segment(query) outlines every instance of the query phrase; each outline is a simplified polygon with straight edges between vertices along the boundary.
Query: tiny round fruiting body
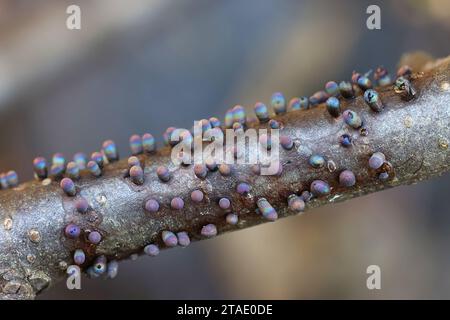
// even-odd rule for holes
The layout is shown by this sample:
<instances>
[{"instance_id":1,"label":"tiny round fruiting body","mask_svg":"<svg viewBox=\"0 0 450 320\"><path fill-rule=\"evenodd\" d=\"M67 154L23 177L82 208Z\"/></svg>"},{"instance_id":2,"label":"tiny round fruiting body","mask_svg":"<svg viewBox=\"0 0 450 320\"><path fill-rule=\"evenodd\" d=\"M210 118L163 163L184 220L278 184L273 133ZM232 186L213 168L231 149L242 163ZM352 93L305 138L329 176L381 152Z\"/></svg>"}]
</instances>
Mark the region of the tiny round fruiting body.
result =
<instances>
[{"instance_id":1,"label":"tiny round fruiting body","mask_svg":"<svg viewBox=\"0 0 450 320\"><path fill-rule=\"evenodd\" d=\"M74 179L76 180L80 178L80 170L77 164L73 161L72 161L68 163L66 167L66 174L69 178Z\"/></svg>"},{"instance_id":2,"label":"tiny round fruiting body","mask_svg":"<svg viewBox=\"0 0 450 320\"><path fill-rule=\"evenodd\" d=\"M349 126L355 129L359 129L363 124L362 120L357 113L351 110L345 110L342 115L345 123Z\"/></svg>"},{"instance_id":3,"label":"tiny round fruiting body","mask_svg":"<svg viewBox=\"0 0 450 320\"><path fill-rule=\"evenodd\" d=\"M288 205L289 209L296 213L300 213L304 211L305 207L305 201L300 197L294 194L293 194L288 197Z\"/></svg>"},{"instance_id":4,"label":"tiny round fruiting body","mask_svg":"<svg viewBox=\"0 0 450 320\"><path fill-rule=\"evenodd\" d=\"M350 99L354 97L355 95L353 87L351 83L350 82L342 81L339 85L339 89L341 96L345 98L346 99Z\"/></svg>"},{"instance_id":5,"label":"tiny round fruiting body","mask_svg":"<svg viewBox=\"0 0 450 320\"><path fill-rule=\"evenodd\" d=\"M356 178L354 174L351 170L343 170L339 175L339 184L344 187L351 187L355 185L356 183Z\"/></svg>"},{"instance_id":6,"label":"tiny round fruiting body","mask_svg":"<svg viewBox=\"0 0 450 320\"><path fill-rule=\"evenodd\" d=\"M170 180L171 176L170 171L166 168L168 167L163 166L159 166L156 171L157 175L160 180L164 182L168 182Z\"/></svg>"},{"instance_id":7,"label":"tiny round fruiting body","mask_svg":"<svg viewBox=\"0 0 450 320\"><path fill-rule=\"evenodd\" d=\"M226 164L220 164L219 167L219 171L222 176L227 176L231 175L232 170L230 165Z\"/></svg>"},{"instance_id":8,"label":"tiny round fruiting body","mask_svg":"<svg viewBox=\"0 0 450 320\"><path fill-rule=\"evenodd\" d=\"M196 203L199 203L203 201L204 195L202 191L198 190L193 190L191 194L191 200Z\"/></svg>"},{"instance_id":9,"label":"tiny round fruiting body","mask_svg":"<svg viewBox=\"0 0 450 320\"><path fill-rule=\"evenodd\" d=\"M278 215L276 211L268 201L264 198L261 198L257 200L257 206L263 217L270 221L274 221L278 219Z\"/></svg>"},{"instance_id":10,"label":"tiny round fruiting body","mask_svg":"<svg viewBox=\"0 0 450 320\"><path fill-rule=\"evenodd\" d=\"M311 106L317 106L317 105L325 102L329 97L329 95L324 91L322 90L315 93L311 96L309 97L309 101Z\"/></svg>"},{"instance_id":11,"label":"tiny round fruiting body","mask_svg":"<svg viewBox=\"0 0 450 320\"><path fill-rule=\"evenodd\" d=\"M57 164L52 164L51 168L50 166L49 176L54 179L57 179L62 177L65 171L65 165Z\"/></svg>"},{"instance_id":12,"label":"tiny round fruiting body","mask_svg":"<svg viewBox=\"0 0 450 320\"><path fill-rule=\"evenodd\" d=\"M314 154L315 155L311 155L309 159L309 164L314 168L321 168L325 165L326 161L324 157L322 155Z\"/></svg>"},{"instance_id":13,"label":"tiny round fruiting body","mask_svg":"<svg viewBox=\"0 0 450 320\"><path fill-rule=\"evenodd\" d=\"M41 157L36 157L33 161L33 169L36 177L41 180L46 178L48 173L47 170L48 170L47 166L47 162L45 158Z\"/></svg>"},{"instance_id":14,"label":"tiny round fruiting body","mask_svg":"<svg viewBox=\"0 0 450 320\"><path fill-rule=\"evenodd\" d=\"M194 174L200 179L205 179L207 175L208 171L208 169L205 164L195 164L194 167Z\"/></svg>"},{"instance_id":15,"label":"tiny round fruiting body","mask_svg":"<svg viewBox=\"0 0 450 320\"><path fill-rule=\"evenodd\" d=\"M84 170L88 161L87 157L84 153L80 152L78 152L73 156L73 160L78 166L80 170Z\"/></svg>"},{"instance_id":16,"label":"tiny round fruiting body","mask_svg":"<svg viewBox=\"0 0 450 320\"><path fill-rule=\"evenodd\" d=\"M284 96L281 92L277 92L273 94L271 98L271 105L274 110L274 112L278 115L286 112L286 101Z\"/></svg>"},{"instance_id":17,"label":"tiny round fruiting body","mask_svg":"<svg viewBox=\"0 0 450 320\"><path fill-rule=\"evenodd\" d=\"M82 265L85 261L86 256L85 255L84 251L82 249L78 249L74 251L73 257L74 263L77 265Z\"/></svg>"},{"instance_id":18,"label":"tiny round fruiting body","mask_svg":"<svg viewBox=\"0 0 450 320\"><path fill-rule=\"evenodd\" d=\"M278 120L272 119L269 122L269 127L272 129L280 129L281 127L280 122L276 121Z\"/></svg>"},{"instance_id":19,"label":"tiny round fruiting body","mask_svg":"<svg viewBox=\"0 0 450 320\"><path fill-rule=\"evenodd\" d=\"M76 200L75 205L76 210L80 213L85 213L88 211L89 207L88 201L85 198L81 197Z\"/></svg>"},{"instance_id":20,"label":"tiny round fruiting body","mask_svg":"<svg viewBox=\"0 0 450 320\"><path fill-rule=\"evenodd\" d=\"M99 177L102 173L102 172L97 162L90 160L87 164L87 168L91 173L93 175L97 177Z\"/></svg>"},{"instance_id":21,"label":"tiny round fruiting body","mask_svg":"<svg viewBox=\"0 0 450 320\"><path fill-rule=\"evenodd\" d=\"M75 224L71 223L67 225L64 230L65 235L67 238L74 239L78 238L81 232L81 230L79 226Z\"/></svg>"},{"instance_id":22,"label":"tiny round fruiting body","mask_svg":"<svg viewBox=\"0 0 450 320\"><path fill-rule=\"evenodd\" d=\"M339 117L340 113L341 113L340 108L340 103L339 99L333 96L329 98L328 98L326 102L327 109L330 115L335 118Z\"/></svg>"},{"instance_id":23,"label":"tiny round fruiting body","mask_svg":"<svg viewBox=\"0 0 450 320\"><path fill-rule=\"evenodd\" d=\"M201 235L205 237L209 238L213 237L217 235L217 229L215 225L213 224L208 224L204 226L203 226L201 230Z\"/></svg>"},{"instance_id":24,"label":"tiny round fruiting body","mask_svg":"<svg viewBox=\"0 0 450 320\"><path fill-rule=\"evenodd\" d=\"M145 206L145 210L151 213L155 213L159 211L160 206L158 202L154 199L150 199L146 201Z\"/></svg>"},{"instance_id":25,"label":"tiny round fruiting body","mask_svg":"<svg viewBox=\"0 0 450 320\"><path fill-rule=\"evenodd\" d=\"M61 153L55 153L52 157L52 165L56 165L65 166L66 161L64 155Z\"/></svg>"},{"instance_id":26,"label":"tiny round fruiting body","mask_svg":"<svg viewBox=\"0 0 450 320\"><path fill-rule=\"evenodd\" d=\"M93 272L98 275L101 275L105 273L107 269L107 260L105 256L104 255L100 255L95 261L93 267Z\"/></svg>"},{"instance_id":27,"label":"tiny round fruiting body","mask_svg":"<svg viewBox=\"0 0 450 320\"><path fill-rule=\"evenodd\" d=\"M162 239L164 243L167 247L173 247L177 246L178 242L178 240L176 236L173 232L169 231L163 231L162 234Z\"/></svg>"},{"instance_id":28,"label":"tiny round fruiting body","mask_svg":"<svg viewBox=\"0 0 450 320\"><path fill-rule=\"evenodd\" d=\"M238 123L242 125L244 125L246 122L246 115L244 107L243 107L239 105L235 105L232 110L233 118L233 123Z\"/></svg>"},{"instance_id":29,"label":"tiny round fruiting body","mask_svg":"<svg viewBox=\"0 0 450 320\"><path fill-rule=\"evenodd\" d=\"M75 196L76 194L76 188L74 183L72 179L68 178L63 178L60 183L60 186L63 191L69 196Z\"/></svg>"},{"instance_id":30,"label":"tiny round fruiting body","mask_svg":"<svg viewBox=\"0 0 450 320\"><path fill-rule=\"evenodd\" d=\"M160 251L158 246L154 244L150 244L144 247L144 252L146 255L154 257L158 255Z\"/></svg>"},{"instance_id":31,"label":"tiny round fruiting body","mask_svg":"<svg viewBox=\"0 0 450 320\"><path fill-rule=\"evenodd\" d=\"M184 208L184 203L183 199L179 197L176 197L171 200L171 208L175 210L180 210Z\"/></svg>"},{"instance_id":32,"label":"tiny round fruiting body","mask_svg":"<svg viewBox=\"0 0 450 320\"><path fill-rule=\"evenodd\" d=\"M325 91L328 95L333 96L335 96L339 94L339 85L334 81L330 81L325 84Z\"/></svg>"},{"instance_id":33,"label":"tiny round fruiting body","mask_svg":"<svg viewBox=\"0 0 450 320\"><path fill-rule=\"evenodd\" d=\"M102 147L103 154L105 155L109 162L117 161L119 158L119 157L115 142L111 140L107 140L103 142Z\"/></svg>"},{"instance_id":34,"label":"tiny round fruiting body","mask_svg":"<svg viewBox=\"0 0 450 320\"><path fill-rule=\"evenodd\" d=\"M328 183L322 180L315 180L311 183L310 188L310 190L313 195L316 196L324 196L329 194L330 192L330 187Z\"/></svg>"},{"instance_id":35,"label":"tiny round fruiting body","mask_svg":"<svg viewBox=\"0 0 450 320\"><path fill-rule=\"evenodd\" d=\"M352 140L351 136L347 134L344 134L340 136L339 141L342 146L348 148L346 147L350 147L352 144Z\"/></svg>"},{"instance_id":36,"label":"tiny round fruiting body","mask_svg":"<svg viewBox=\"0 0 450 320\"><path fill-rule=\"evenodd\" d=\"M139 158L135 156L132 156L127 159L128 168L130 169L134 166L141 166L141 164Z\"/></svg>"},{"instance_id":37,"label":"tiny round fruiting body","mask_svg":"<svg viewBox=\"0 0 450 320\"><path fill-rule=\"evenodd\" d=\"M291 137L285 135L281 135L280 138L280 145L286 150L291 150L294 146L294 145L293 141Z\"/></svg>"},{"instance_id":38,"label":"tiny round fruiting body","mask_svg":"<svg viewBox=\"0 0 450 320\"><path fill-rule=\"evenodd\" d=\"M384 163L386 160L386 158L384 154L380 152L374 152L369 159L369 166L370 168L375 170L380 168Z\"/></svg>"},{"instance_id":39,"label":"tiny round fruiting body","mask_svg":"<svg viewBox=\"0 0 450 320\"><path fill-rule=\"evenodd\" d=\"M234 213L229 213L228 215L227 213L226 220L227 224L234 225L236 225L237 224L239 219L238 220L238 215Z\"/></svg>"},{"instance_id":40,"label":"tiny round fruiting body","mask_svg":"<svg viewBox=\"0 0 450 320\"><path fill-rule=\"evenodd\" d=\"M18 176L16 172L12 170L11 170L6 173L5 178L9 187L12 188L18 186L19 182L19 180Z\"/></svg>"},{"instance_id":41,"label":"tiny round fruiting body","mask_svg":"<svg viewBox=\"0 0 450 320\"><path fill-rule=\"evenodd\" d=\"M417 92L415 88L414 88L409 80L403 77L400 77L396 79L394 86L394 91L399 94L400 94L402 99L406 101L408 101L412 99L416 96Z\"/></svg>"},{"instance_id":42,"label":"tiny round fruiting body","mask_svg":"<svg viewBox=\"0 0 450 320\"><path fill-rule=\"evenodd\" d=\"M219 119L215 117L211 117L210 119L209 117L209 121L210 123L212 128L217 128L221 126L221 123Z\"/></svg>"},{"instance_id":43,"label":"tiny round fruiting body","mask_svg":"<svg viewBox=\"0 0 450 320\"><path fill-rule=\"evenodd\" d=\"M97 231L93 231L89 233L88 238L89 242L93 244L97 244L101 242L102 238L101 234Z\"/></svg>"},{"instance_id":44,"label":"tiny round fruiting body","mask_svg":"<svg viewBox=\"0 0 450 320\"><path fill-rule=\"evenodd\" d=\"M187 232L183 231L177 233L178 245L180 245L182 247L187 247L190 243L190 238Z\"/></svg>"},{"instance_id":45,"label":"tiny round fruiting body","mask_svg":"<svg viewBox=\"0 0 450 320\"><path fill-rule=\"evenodd\" d=\"M392 83L392 80L386 68L379 66L375 71L374 76L374 80L375 80L377 85L380 86L386 86Z\"/></svg>"},{"instance_id":46,"label":"tiny round fruiting body","mask_svg":"<svg viewBox=\"0 0 450 320\"><path fill-rule=\"evenodd\" d=\"M136 166L131 167L129 171L130 178L133 183L137 185L142 185L144 182L144 173L142 167L140 166L134 165Z\"/></svg>"},{"instance_id":47,"label":"tiny round fruiting body","mask_svg":"<svg viewBox=\"0 0 450 320\"><path fill-rule=\"evenodd\" d=\"M239 194L244 195L250 192L251 187L250 186L250 185L244 182L242 182L237 185L236 190Z\"/></svg>"},{"instance_id":48,"label":"tiny round fruiting body","mask_svg":"<svg viewBox=\"0 0 450 320\"><path fill-rule=\"evenodd\" d=\"M369 107L374 111L376 112L380 112L382 111L384 107L378 92L372 89L369 89L365 91L364 96L364 100Z\"/></svg>"},{"instance_id":49,"label":"tiny round fruiting body","mask_svg":"<svg viewBox=\"0 0 450 320\"><path fill-rule=\"evenodd\" d=\"M131 151L132 154L135 155L141 154L143 152L143 148L142 139L139 135L135 134L131 136L129 140L129 144Z\"/></svg>"},{"instance_id":50,"label":"tiny round fruiting body","mask_svg":"<svg viewBox=\"0 0 450 320\"><path fill-rule=\"evenodd\" d=\"M230 200L227 198L221 198L218 203L220 208L224 210L226 210L230 208L231 204Z\"/></svg>"}]
</instances>

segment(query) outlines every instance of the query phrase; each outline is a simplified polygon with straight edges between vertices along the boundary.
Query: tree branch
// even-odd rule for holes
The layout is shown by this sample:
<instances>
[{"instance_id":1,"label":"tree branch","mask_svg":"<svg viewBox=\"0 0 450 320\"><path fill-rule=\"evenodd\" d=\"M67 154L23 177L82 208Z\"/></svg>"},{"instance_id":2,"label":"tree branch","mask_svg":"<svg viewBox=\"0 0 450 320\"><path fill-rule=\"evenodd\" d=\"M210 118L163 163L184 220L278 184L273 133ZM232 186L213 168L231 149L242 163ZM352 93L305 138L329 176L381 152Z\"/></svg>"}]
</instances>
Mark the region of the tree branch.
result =
<instances>
[{"instance_id":1,"label":"tree branch","mask_svg":"<svg viewBox=\"0 0 450 320\"><path fill-rule=\"evenodd\" d=\"M331 189L330 194L314 197L306 203L306 210L395 186L414 183L444 173L450 169L450 154L448 148L450 137L450 58L435 64L426 71L412 76L411 83L417 91L416 97L408 102L390 86L377 88L384 106L383 112L374 112L366 104L362 96L349 100L341 99L341 110L354 110L364 122L363 129L354 129L345 123L342 116L333 119L324 105L306 110L293 111L273 117L283 125L280 134L292 137L295 146L291 150L279 149L283 170L280 176L257 176L249 165L234 165L230 176L214 171L208 172L205 179L199 179L191 166L175 166L170 159L170 149L166 147L151 155L138 155L144 168L144 184L135 184L126 175L128 168L127 159L105 165L101 177L94 177L87 171L82 171L80 180L75 180L77 195L73 197L66 195L61 189L59 181L32 181L0 192L0 247L0 279L1 297L5 299L30 299L47 287L66 276L65 269L74 263L73 254L76 249L82 249L87 259L81 266L84 271L100 256L105 256L109 262L126 258L133 254L143 254L145 245L154 244L161 248L170 247L170 239L162 240L162 231L186 232L191 240L202 240L215 233L213 229L201 229L210 223L217 227L218 234L250 227L269 220L256 212L258 199L265 198L276 210L278 217L285 217L299 213L288 206L289 195L310 191L311 182L319 179L328 183ZM354 187L343 187L339 182L339 175L344 169L351 170L357 178ZM382 152L387 158L381 169L371 169L367 162L374 152ZM75 239L65 237L65 228L71 222L81 227L81 235ZM307 161L312 154L324 155L327 165L321 168L314 168ZM156 168L161 165L168 167L171 173L171 181L163 182L157 177ZM74 206L80 195L87 200L90 208L86 213L79 213ZM147 212L144 207L148 199L156 199L160 209L154 213ZM184 199L184 207L180 210L172 209L170 203L175 196ZM96 245L88 239L89 232L96 230L102 235L102 241ZM191 200L192 190L201 190L205 196L200 204ZM246 182L251 188L247 194L239 194L235 189L240 182ZM345 133L353 139L351 147L343 147L338 140ZM237 212L239 221L234 225L226 217L229 212ZM222 197L231 200L231 209L218 205ZM248 125L255 128L268 128L268 123L256 123ZM380 179L380 171L389 173L386 180Z\"/></svg>"}]
</instances>

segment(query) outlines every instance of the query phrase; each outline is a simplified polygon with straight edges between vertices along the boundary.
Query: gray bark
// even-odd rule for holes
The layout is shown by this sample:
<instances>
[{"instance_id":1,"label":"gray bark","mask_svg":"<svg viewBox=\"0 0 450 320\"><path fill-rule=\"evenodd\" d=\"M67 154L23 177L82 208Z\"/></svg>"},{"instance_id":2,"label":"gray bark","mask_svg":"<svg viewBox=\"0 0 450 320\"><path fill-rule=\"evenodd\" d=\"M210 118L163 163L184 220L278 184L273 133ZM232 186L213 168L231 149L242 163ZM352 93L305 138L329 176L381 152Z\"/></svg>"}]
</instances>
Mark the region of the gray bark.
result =
<instances>
[{"instance_id":1,"label":"gray bark","mask_svg":"<svg viewBox=\"0 0 450 320\"><path fill-rule=\"evenodd\" d=\"M145 183L139 187L123 176L128 167L126 159L106 165L101 177L95 178L85 171L76 183L78 193L88 200L92 210L85 214L78 214L74 208L74 198L64 195L56 180L46 185L39 181L26 182L13 189L0 191L0 279L1 297L5 299L32 299L40 292L66 277L65 268L73 263L72 256L74 250L81 247L87 254L87 267L98 255L104 255L110 260L124 259L135 253L141 254L145 245L155 242L164 248L161 238L162 230L187 231L192 240L201 240L200 229L208 223L216 224L219 234L253 226L268 221L255 212L257 198L265 197L278 212L279 217L294 215L287 205L288 196L308 189L311 182L316 179L327 181L332 189L329 196L315 198L307 203L306 210L359 196L387 188L413 183L445 173L450 169L450 154L448 147L450 136L450 58L435 63L425 71L414 75L412 82L418 93L412 101L404 101L390 86L377 89L386 108L380 113L373 112L364 102L361 96L349 101L341 100L341 110L350 109L356 111L364 121L365 134L346 125L341 118L333 119L323 105L304 111L293 111L275 118L283 124L281 133L293 138L296 146L291 150L281 150L282 176L261 176L253 174L249 165L234 165L232 176L224 177L217 172L209 172L205 181L194 176L192 166L174 166L170 160L170 148L163 148L153 155L141 155L140 159L145 163ZM76 222L85 230L100 230L104 240L95 247L84 240L67 240L64 235L64 229L68 222ZM368 166L368 158L376 151L384 152L393 169L392 177L382 182ZM220 209L216 201L223 197L230 199L234 211L239 213L239 223L233 226L226 223L224 210ZM336 168L313 169L307 162L310 154L321 154L334 163ZM353 170L358 183L352 188L339 187L338 176L343 169ZM159 181L155 172L158 165L166 165L173 171L171 180L165 184ZM158 200L162 206L157 214L150 214L143 209L144 201L150 197ZM196 188L205 192L205 199L202 204L191 203L190 194ZM354 142L351 148L340 147L338 139L344 133L352 134ZM248 196L239 195L235 190L237 183L247 181L252 188ZM169 207L172 197L182 197L186 203L183 210L175 211ZM258 124L254 128L266 128L267 124Z\"/></svg>"}]
</instances>

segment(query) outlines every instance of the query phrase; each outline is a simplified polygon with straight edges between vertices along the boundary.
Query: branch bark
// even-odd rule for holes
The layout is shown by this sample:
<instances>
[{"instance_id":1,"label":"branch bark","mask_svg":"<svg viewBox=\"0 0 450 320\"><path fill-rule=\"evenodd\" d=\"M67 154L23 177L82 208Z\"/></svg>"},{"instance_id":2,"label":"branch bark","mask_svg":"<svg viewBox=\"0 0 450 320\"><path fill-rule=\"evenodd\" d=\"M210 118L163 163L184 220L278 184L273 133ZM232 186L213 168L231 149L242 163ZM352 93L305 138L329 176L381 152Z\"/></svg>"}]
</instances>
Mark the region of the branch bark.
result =
<instances>
[{"instance_id":1,"label":"branch bark","mask_svg":"<svg viewBox=\"0 0 450 320\"><path fill-rule=\"evenodd\" d=\"M0 286L2 299L33 299L39 292L66 277L65 268L73 263L73 251L83 249L86 254L85 270L100 254L106 256L109 261L125 259L133 254L141 254L146 244L153 243L164 249L161 233L165 230L175 232L186 231L192 240L204 239L199 230L207 224L214 224L220 234L245 228L268 221L255 212L257 199L264 197L276 208L279 218L297 214L289 209L287 201L289 195L309 190L311 181L318 179L329 182L331 193L324 197L315 197L305 205L307 210L395 186L414 183L444 173L450 169L450 154L448 148L450 136L450 58L435 63L425 71L414 75L411 80L418 93L412 101L404 101L390 86L377 89L385 106L382 112L376 113L367 107L361 96L354 99L341 101L341 110L352 109L363 119L365 132L351 128L341 118L332 118L323 105L308 110L294 111L275 117L282 125L281 134L291 137L296 145L292 150L279 149L284 172L279 176L262 176L254 174L249 165L235 165L230 176L223 176L218 172L209 172L205 180L196 177L191 166L175 166L170 162L170 148L162 148L153 155L139 155L141 162L145 163L145 182L137 186L124 176L128 167L126 159L108 164L99 178L92 177L88 172L83 172L80 180L76 181L77 193L87 199L91 208L87 214L76 213L73 198L64 194L56 180L48 184L38 181L25 182L17 187L0 192ZM368 158L376 151L382 151L393 168L390 179L382 181L368 165ZM77 223L83 231L98 230L104 239L97 245L90 244L83 236L76 240L67 239L64 235L64 227L71 222ZM226 212L218 206L218 200L224 197L230 199L233 212L239 213L239 222L235 225L226 224ZM339 186L338 175L344 169L352 170L356 177L356 186L349 188ZM323 154L332 166L316 169L307 164L310 154ZM160 165L166 165L172 173L171 181L164 183L157 178L156 168ZM144 210L144 202L150 198L158 199L160 210L152 215ZM345 132L353 137L353 145L346 149L339 144L339 137ZM236 185L244 180L251 186L251 191L245 196L236 193ZM205 196L203 203L192 203L190 195L194 189L201 189ZM175 197L182 197L186 203L182 210L170 209L170 200ZM266 123L250 125L257 128L268 128Z\"/></svg>"}]
</instances>

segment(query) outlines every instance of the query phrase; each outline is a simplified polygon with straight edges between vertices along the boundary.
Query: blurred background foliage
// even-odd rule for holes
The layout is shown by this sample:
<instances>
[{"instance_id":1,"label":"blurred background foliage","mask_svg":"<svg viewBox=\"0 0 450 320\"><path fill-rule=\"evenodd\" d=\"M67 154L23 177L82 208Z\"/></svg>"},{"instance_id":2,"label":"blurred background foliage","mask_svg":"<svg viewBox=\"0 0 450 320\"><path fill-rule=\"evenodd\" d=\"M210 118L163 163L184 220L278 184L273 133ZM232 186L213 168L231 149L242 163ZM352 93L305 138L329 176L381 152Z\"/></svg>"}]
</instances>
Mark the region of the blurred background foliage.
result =
<instances>
[{"instance_id":1,"label":"blurred background foliage","mask_svg":"<svg viewBox=\"0 0 450 320\"><path fill-rule=\"evenodd\" d=\"M0 0L0 171L17 170L22 181L32 178L31 160L38 155L49 157L58 150L70 158L77 151L91 152L99 149L101 142L108 138L115 140L123 157L128 154L128 136L149 131L159 138L167 126L191 127L193 120L213 116L223 116L226 109L238 103L251 108L256 101L267 102L272 92L281 91L288 97L311 94L322 88L326 81L349 79L353 70L366 71L382 64L394 73L402 53L421 49L436 57L450 55L450 0L351 1L297 0L126 0L65 1L59 0ZM40 299L107 298L189 299L194 298L264 298L273 299L322 298L450 298L450 233L449 198L450 176L446 175L418 185L402 187L363 197L352 201L309 211L304 215L230 234L192 245L187 249L179 248L162 252L158 258L143 257L121 263L118 277L113 281L83 279L81 291L68 291L63 282L42 295ZM79 32L66 30L66 7L71 4L79 4L82 11L82 28ZM366 287L366 267L372 264L380 265L382 272L382 291L369 291ZM375 3L381 7L382 30L371 31L366 28L366 7Z\"/></svg>"}]
</instances>

